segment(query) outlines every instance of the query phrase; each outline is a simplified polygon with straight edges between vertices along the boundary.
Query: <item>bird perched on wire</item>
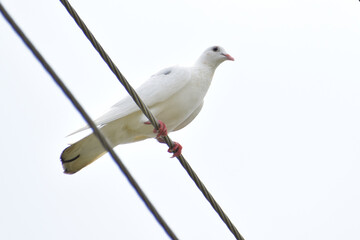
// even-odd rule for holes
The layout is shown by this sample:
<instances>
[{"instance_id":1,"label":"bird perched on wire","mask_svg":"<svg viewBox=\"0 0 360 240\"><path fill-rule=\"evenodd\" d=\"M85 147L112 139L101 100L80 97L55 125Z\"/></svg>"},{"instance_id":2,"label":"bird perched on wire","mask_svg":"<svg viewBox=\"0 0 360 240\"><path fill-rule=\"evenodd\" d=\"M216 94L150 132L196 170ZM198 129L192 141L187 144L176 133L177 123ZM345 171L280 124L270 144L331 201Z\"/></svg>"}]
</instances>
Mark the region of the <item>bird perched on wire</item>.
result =
<instances>
[{"instance_id":1,"label":"bird perched on wire","mask_svg":"<svg viewBox=\"0 0 360 240\"><path fill-rule=\"evenodd\" d=\"M159 122L159 129L156 130L151 127L149 122L130 96L126 97L114 105L102 116L95 120L95 124L97 125L113 147L118 145L140 141L149 138L155 138L160 142L164 142L162 137L167 135L167 133L181 129L190 123L199 113L203 105L203 100L211 83L215 70L220 64L226 60L235 60L221 46L214 46L205 50L193 66L189 67L173 66L162 70L152 76L136 90L139 96L148 107ZM71 145L62 152L61 157L62 164L65 172L71 174L77 172L103 155L106 151L94 134L91 134ZM174 146L167 151L174 153L172 157L176 157L181 154L182 146L178 143L174 142ZM78 130L74 134L89 128L88 126Z\"/></svg>"}]
</instances>

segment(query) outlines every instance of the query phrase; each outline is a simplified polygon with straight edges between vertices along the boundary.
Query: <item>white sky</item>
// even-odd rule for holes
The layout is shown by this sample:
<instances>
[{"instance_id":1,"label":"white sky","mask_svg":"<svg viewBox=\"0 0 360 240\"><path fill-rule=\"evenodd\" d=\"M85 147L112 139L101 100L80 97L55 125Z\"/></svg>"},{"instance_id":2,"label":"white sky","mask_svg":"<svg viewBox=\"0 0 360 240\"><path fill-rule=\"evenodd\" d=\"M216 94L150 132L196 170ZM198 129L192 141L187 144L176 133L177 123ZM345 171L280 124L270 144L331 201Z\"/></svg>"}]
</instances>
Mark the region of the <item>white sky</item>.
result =
<instances>
[{"instance_id":1,"label":"white sky","mask_svg":"<svg viewBox=\"0 0 360 240\"><path fill-rule=\"evenodd\" d=\"M145 1L99 1L79 0L71 2L79 14L132 85L137 86L160 69L175 64L191 64L208 47L215 44L223 46L237 61L224 63L218 68L207 96L203 110L194 122L180 132L170 134L172 139L182 144L184 155L246 240L274 239L279 240L360 239L360 72L360 2L355 0L297 0ZM66 135L84 125L84 121L1 16L0 19L0 106L2 119L0 173L0 239L168 239L111 159L106 155L75 175L63 175L59 157L61 152L67 145ZM122 87L80 31L59 1L33 0L1 0L3 4L93 118L126 94ZM235 239L198 190L176 159L170 159L165 145L158 144L155 140L147 140L140 143L118 146L116 151L162 215L180 239Z\"/></svg>"}]
</instances>

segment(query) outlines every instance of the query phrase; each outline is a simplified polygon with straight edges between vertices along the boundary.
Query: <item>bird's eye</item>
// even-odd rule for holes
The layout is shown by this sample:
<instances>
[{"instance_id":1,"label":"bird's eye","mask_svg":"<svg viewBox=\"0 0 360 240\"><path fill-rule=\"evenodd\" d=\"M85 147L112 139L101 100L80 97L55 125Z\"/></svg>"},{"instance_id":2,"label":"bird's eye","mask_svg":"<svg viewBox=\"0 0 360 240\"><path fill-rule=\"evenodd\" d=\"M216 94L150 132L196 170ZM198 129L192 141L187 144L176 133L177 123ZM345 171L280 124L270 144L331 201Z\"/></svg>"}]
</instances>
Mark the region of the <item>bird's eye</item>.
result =
<instances>
[{"instance_id":1,"label":"bird's eye","mask_svg":"<svg viewBox=\"0 0 360 240\"><path fill-rule=\"evenodd\" d=\"M217 52L219 49L217 46L215 48L214 46L212 50L215 52Z\"/></svg>"}]
</instances>

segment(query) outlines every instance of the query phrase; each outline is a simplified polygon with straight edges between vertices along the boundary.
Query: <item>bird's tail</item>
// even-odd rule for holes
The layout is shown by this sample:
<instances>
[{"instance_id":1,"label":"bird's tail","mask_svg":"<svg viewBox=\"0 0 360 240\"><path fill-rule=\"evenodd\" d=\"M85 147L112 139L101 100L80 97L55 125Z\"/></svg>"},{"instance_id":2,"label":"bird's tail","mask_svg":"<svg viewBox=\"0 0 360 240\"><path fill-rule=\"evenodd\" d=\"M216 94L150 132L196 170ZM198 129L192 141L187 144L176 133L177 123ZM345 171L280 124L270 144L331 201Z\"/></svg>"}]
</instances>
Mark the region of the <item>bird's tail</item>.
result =
<instances>
[{"instance_id":1,"label":"bird's tail","mask_svg":"<svg viewBox=\"0 0 360 240\"><path fill-rule=\"evenodd\" d=\"M90 135L71 145L63 151L61 155L61 159L64 171L64 173L71 174L75 173L91 163L107 152L102 146L98 139L94 134L90 134Z\"/></svg>"}]
</instances>

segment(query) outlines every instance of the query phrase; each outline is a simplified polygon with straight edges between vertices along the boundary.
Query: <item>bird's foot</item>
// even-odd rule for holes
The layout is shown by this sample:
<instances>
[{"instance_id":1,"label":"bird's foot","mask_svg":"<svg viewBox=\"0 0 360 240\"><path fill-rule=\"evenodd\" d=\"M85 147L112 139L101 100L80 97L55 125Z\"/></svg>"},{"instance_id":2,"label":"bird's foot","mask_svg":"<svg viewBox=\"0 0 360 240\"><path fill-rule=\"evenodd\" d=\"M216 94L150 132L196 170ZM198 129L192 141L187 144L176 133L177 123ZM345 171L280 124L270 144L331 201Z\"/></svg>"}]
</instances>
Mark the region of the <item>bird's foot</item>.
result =
<instances>
[{"instance_id":1,"label":"bird's foot","mask_svg":"<svg viewBox=\"0 0 360 240\"><path fill-rule=\"evenodd\" d=\"M153 132L158 134L157 135L156 138L158 142L162 143L166 143L163 137L167 135L167 128L165 124L162 121L158 120L159 128L158 130L154 129ZM181 155L182 147L179 143L175 142L174 143L173 147L169 148L168 151L169 153L173 153L172 159L174 157L177 157ZM150 120L143 123L148 125L151 124Z\"/></svg>"},{"instance_id":2,"label":"bird's foot","mask_svg":"<svg viewBox=\"0 0 360 240\"><path fill-rule=\"evenodd\" d=\"M173 147L168 149L168 150L169 153L173 153L173 156L171 158L177 157L181 155L182 147L178 142L174 142L174 146Z\"/></svg>"},{"instance_id":3,"label":"bird's foot","mask_svg":"<svg viewBox=\"0 0 360 240\"><path fill-rule=\"evenodd\" d=\"M174 157L177 157L181 155L182 147L179 143L175 142L174 143L173 141L174 145L173 147L168 149L169 154L170 153L173 153L172 159ZM166 143L163 137L158 137L156 138L159 143Z\"/></svg>"},{"instance_id":4,"label":"bird's foot","mask_svg":"<svg viewBox=\"0 0 360 240\"><path fill-rule=\"evenodd\" d=\"M157 135L156 138L158 139L162 137L162 136L166 136L167 134L167 128L166 126L162 121L158 120L159 128L158 130L154 128L153 132L158 134ZM146 121L146 122L143 123L146 124L148 125L152 123L150 121Z\"/></svg>"}]
</instances>

